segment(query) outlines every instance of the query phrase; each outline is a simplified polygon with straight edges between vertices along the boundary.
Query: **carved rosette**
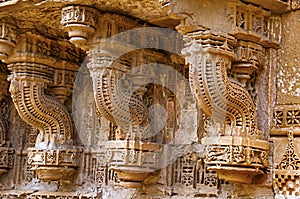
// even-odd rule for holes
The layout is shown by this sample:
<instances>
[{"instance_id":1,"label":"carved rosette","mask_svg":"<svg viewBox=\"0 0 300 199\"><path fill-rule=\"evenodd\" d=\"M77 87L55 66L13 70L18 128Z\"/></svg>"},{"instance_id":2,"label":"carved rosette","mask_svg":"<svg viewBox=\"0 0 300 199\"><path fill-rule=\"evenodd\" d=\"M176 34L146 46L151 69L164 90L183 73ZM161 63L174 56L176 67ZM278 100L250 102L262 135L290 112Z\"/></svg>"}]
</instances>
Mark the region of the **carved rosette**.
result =
<instances>
[{"instance_id":1,"label":"carved rosette","mask_svg":"<svg viewBox=\"0 0 300 199\"><path fill-rule=\"evenodd\" d=\"M12 25L4 21L0 21L0 49L1 47L0 54L0 58L1 60L5 60L11 53L13 49L16 45L16 34L15 26Z\"/></svg>"},{"instance_id":2,"label":"carved rosette","mask_svg":"<svg viewBox=\"0 0 300 199\"><path fill-rule=\"evenodd\" d=\"M240 83L231 81L227 76L227 70L231 65L231 61L235 58L234 49L235 40L233 37L219 33L214 33L210 31L200 31L185 35L186 43L186 47L183 51L186 60L190 65L190 75L189 77L191 88L196 98L200 108L210 117L215 125L208 131L208 135L201 140L204 147L205 162L209 169L217 171L220 177L230 181L237 181L251 183L254 177L257 175L263 174L268 165L268 143L262 140L262 133L257 127L257 119L255 106L249 94Z\"/></svg>"},{"instance_id":3,"label":"carved rosette","mask_svg":"<svg viewBox=\"0 0 300 199\"><path fill-rule=\"evenodd\" d=\"M276 196L287 198L298 198L300 195L300 159L298 154L297 153L294 145L293 128L291 128L287 133L288 140L288 144L286 149L286 153L283 156L280 163L278 164L274 170L273 177L273 186Z\"/></svg>"},{"instance_id":4,"label":"carved rosette","mask_svg":"<svg viewBox=\"0 0 300 199\"><path fill-rule=\"evenodd\" d=\"M69 5L71 6L64 7L62 10L62 15L61 24L63 25L63 29L68 32L70 38L70 42L74 44L79 47L83 47L89 37L94 33L95 33L95 28L97 21L97 13L98 11L90 7L86 6L74 5Z\"/></svg>"},{"instance_id":5,"label":"carved rosette","mask_svg":"<svg viewBox=\"0 0 300 199\"><path fill-rule=\"evenodd\" d=\"M282 136L287 134L290 130L290 128L293 128L293 134L297 136L300 134L300 112L299 105L295 104L296 105L277 105L274 107L273 118L273 122L274 124L272 129L270 133L270 135L275 136Z\"/></svg>"},{"instance_id":6,"label":"carved rosette","mask_svg":"<svg viewBox=\"0 0 300 199\"><path fill-rule=\"evenodd\" d=\"M37 172L39 178L50 181L55 180L65 180L65 177L70 176L74 171L76 164L67 165L61 164L56 161L51 164L44 162L40 154L60 154L63 159L66 153L59 151L52 151L59 148L63 151L72 147L73 137L73 124L70 114L65 106L62 102L67 98L70 92L65 92L64 96L59 95L56 98L57 88L73 89L70 82L75 80L66 80L65 76L61 76L62 81L57 81L56 74L67 71L74 76L79 65L72 63L79 59L80 54L70 54L67 56L63 53L55 51L57 48L63 51L69 49L69 43L65 45L56 41L49 40L37 35L22 35L13 54L7 59L8 67L11 73L9 78L10 82L10 91L13 102L21 118L28 124L35 128L39 131L34 149L29 149L29 155L28 162ZM66 173L66 176L62 174L58 175L56 173ZM75 160L79 156L74 156ZM36 160L40 157L40 161Z\"/></svg>"}]
</instances>

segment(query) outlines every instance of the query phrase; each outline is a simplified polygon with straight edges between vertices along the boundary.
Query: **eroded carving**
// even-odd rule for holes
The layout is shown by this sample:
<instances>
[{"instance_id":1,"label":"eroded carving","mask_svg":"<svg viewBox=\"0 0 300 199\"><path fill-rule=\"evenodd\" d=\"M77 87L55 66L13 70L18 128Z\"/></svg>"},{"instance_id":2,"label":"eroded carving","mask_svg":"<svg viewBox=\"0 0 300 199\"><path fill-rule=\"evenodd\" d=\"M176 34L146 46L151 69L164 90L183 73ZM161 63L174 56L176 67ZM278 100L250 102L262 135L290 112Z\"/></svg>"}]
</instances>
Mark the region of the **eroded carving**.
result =
<instances>
[{"instance_id":1,"label":"eroded carving","mask_svg":"<svg viewBox=\"0 0 300 199\"><path fill-rule=\"evenodd\" d=\"M0 44L1 48L0 57L2 60L6 59L11 53L16 44L16 27L2 20L1 19L0 26Z\"/></svg>"},{"instance_id":2,"label":"eroded carving","mask_svg":"<svg viewBox=\"0 0 300 199\"><path fill-rule=\"evenodd\" d=\"M13 167L14 163L13 155L14 151L14 149L10 147L10 143L7 136L8 130L8 122L9 110L7 97L8 95L8 86L6 70L6 66L2 63L0 63L0 87L1 85L0 94L0 175L3 173L7 172L8 169Z\"/></svg>"}]
</instances>

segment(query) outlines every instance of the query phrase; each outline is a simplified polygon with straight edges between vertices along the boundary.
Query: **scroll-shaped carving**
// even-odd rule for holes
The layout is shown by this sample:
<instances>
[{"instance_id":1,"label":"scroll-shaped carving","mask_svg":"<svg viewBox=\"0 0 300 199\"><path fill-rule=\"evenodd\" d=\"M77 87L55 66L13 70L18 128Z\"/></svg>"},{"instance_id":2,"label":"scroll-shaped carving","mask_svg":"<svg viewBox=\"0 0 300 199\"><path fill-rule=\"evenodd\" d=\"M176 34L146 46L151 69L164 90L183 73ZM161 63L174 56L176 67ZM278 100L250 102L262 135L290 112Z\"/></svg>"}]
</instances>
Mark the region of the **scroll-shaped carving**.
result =
<instances>
[{"instance_id":1,"label":"scroll-shaped carving","mask_svg":"<svg viewBox=\"0 0 300 199\"><path fill-rule=\"evenodd\" d=\"M140 187L142 182L151 172L155 172L157 168L157 164L153 162L156 158L149 160L144 159L160 151L161 145L143 140L143 135L148 134L149 130L150 118L148 112L148 108L143 99L143 95L147 92L146 84L150 74L137 66L147 63L143 60L147 57L153 57L152 53L147 54L147 51L134 52L135 48L123 44L119 41L112 42L105 39L131 28L138 27L137 21L122 16L111 14L102 15L98 22L97 30L94 37L89 43L93 43L93 48L89 50L90 60L88 66L93 83L93 88L97 111L105 118L111 122L116 127L115 131L118 136L114 136L117 141L113 140L109 141L105 144L105 149L112 154L105 158L108 164L108 168L116 172L123 186L132 187ZM137 38L131 36L127 38L130 41Z\"/></svg>"},{"instance_id":2,"label":"scroll-shaped carving","mask_svg":"<svg viewBox=\"0 0 300 199\"><path fill-rule=\"evenodd\" d=\"M300 195L300 187L299 183L300 179L300 160L299 156L296 152L296 150L294 144L293 129L291 128L287 133L288 140L288 144L286 149L286 153L283 156L281 161L276 167L274 171L273 178L273 186L275 194L280 197L280 196L286 198L298 198Z\"/></svg>"},{"instance_id":3,"label":"scroll-shaped carving","mask_svg":"<svg viewBox=\"0 0 300 199\"><path fill-rule=\"evenodd\" d=\"M262 134L257 125L257 119L255 106L248 92L237 82L231 81L227 76L227 70L231 65L231 60L236 56L233 52L233 45L235 41L233 37L209 31L189 33L186 37L187 46L182 53L186 56L186 60L190 65L190 84L199 105L206 115L211 117L215 126L211 129L206 137L201 140L205 148L205 162L208 166L208 169L216 170L221 178L228 180L236 181L251 182L252 178L246 177L244 179L242 173L254 176L260 174L262 174L268 163L268 145L266 141L261 140Z\"/></svg>"},{"instance_id":4,"label":"scroll-shaped carving","mask_svg":"<svg viewBox=\"0 0 300 199\"><path fill-rule=\"evenodd\" d=\"M146 163L141 159L157 154L160 150L160 145L153 143L144 142L142 135L147 134L148 130L147 126L150 121L148 113L148 109L142 98L144 94L147 90L144 82L146 77L142 71L136 71L127 75L126 81L130 81L129 83L124 81L125 73L129 71L130 66L126 65L118 60L113 61L113 51L102 48L91 49L91 61L88 65L94 85L94 95L97 109L102 116L117 126L118 136L121 140L115 141L108 141L106 144L106 150L111 152L111 156L107 157L109 168L116 171L124 186L135 187L139 187L141 182L147 177L149 173L156 171L157 165L154 159ZM136 63L131 63L133 68ZM126 88L126 83L128 87Z\"/></svg>"},{"instance_id":5,"label":"scroll-shaped carving","mask_svg":"<svg viewBox=\"0 0 300 199\"><path fill-rule=\"evenodd\" d=\"M135 140L141 140L136 136L144 132L141 131L148 130L141 127L149 122L148 113L147 115L148 110L141 97L137 92L130 92L131 88L126 90L121 81L127 71L128 71L129 67L118 62L117 61L113 63L108 60L101 60L103 65L100 67L99 63L94 62L90 62L88 66L91 72L91 74L94 84L95 99L98 110L100 114L113 123L120 127L121 131L126 134L128 139ZM111 55L103 55L103 50L98 55L97 51L100 49L92 50L92 60L96 61L98 57L107 58ZM140 81L141 85L143 85L143 81Z\"/></svg>"},{"instance_id":6,"label":"scroll-shaped carving","mask_svg":"<svg viewBox=\"0 0 300 199\"><path fill-rule=\"evenodd\" d=\"M77 60L80 55L74 52L67 56L63 52L61 55L50 50L49 52L47 47L59 47L59 49L69 49L69 44L64 44L46 39L36 34L32 39L30 35L21 35L15 51L10 56L7 60L9 69L11 73L9 80L11 81L10 88L11 96L16 109L23 120L28 124L39 130L34 149L29 149L28 157L28 162L37 172L39 178L46 181L63 180L67 180L74 171L77 165L75 161L68 165L64 165L57 161L49 162L43 161L43 154L58 154L52 156L58 159L63 159L72 146L73 138L73 123L69 112L63 102L70 95L72 87L71 81L73 81L78 65L71 62ZM73 160L78 158L77 154ZM72 149L75 154L76 150Z\"/></svg>"},{"instance_id":7,"label":"scroll-shaped carving","mask_svg":"<svg viewBox=\"0 0 300 199\"><path fill-rule=\"evenodd\" d=\"M10 88L11 95L16 108L20 116L25 122L38 129L39 133L35 147L38 149L54 149L63 144L72 140L73 132L73 127L70 115L63 104L55 97L45 94L46 82L50 80L41 75L37 77L28 74L24 77L24 70L30 69L32 74L33 74L44 68L45 75L50 74L49 73L45 66L39 64L29 63L16 63L7 65L12 72L14 74L10 76L11 83Z\"/></svg>"}]
</instances>

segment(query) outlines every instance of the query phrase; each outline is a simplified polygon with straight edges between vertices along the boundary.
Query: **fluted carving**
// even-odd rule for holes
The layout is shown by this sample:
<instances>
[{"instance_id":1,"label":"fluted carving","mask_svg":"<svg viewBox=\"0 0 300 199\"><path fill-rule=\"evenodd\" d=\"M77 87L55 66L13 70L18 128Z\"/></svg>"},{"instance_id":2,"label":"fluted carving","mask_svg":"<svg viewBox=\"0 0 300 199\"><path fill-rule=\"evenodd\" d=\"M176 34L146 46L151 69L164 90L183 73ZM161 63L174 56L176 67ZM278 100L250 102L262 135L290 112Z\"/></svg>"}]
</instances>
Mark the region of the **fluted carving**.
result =
<instances>
[{"instance_id":1,"label":"fluted carving","mask_svg":"<svg viewBox=\"0 0 300 199\"><path fill-rule=\"evenodd\" d=\"M137 92L131 92L133 88L124 88L121 78L124 78L125 74L128 70L128 67L117 62L106 65L104 65L100 68L96 63L89 63L89 67L94 84L94 90L95 100L99 113L107 119L113 123L119 126L124 133L128 135L130 139L136 139L140 140L141 137L137 138L136 135L143 133L144 130L148 130L143 128L144 125L148 124L149 120L147 112L148 110L141 97ZM97 53L93 53L92 57L93 56L97 57ZM99 67L95 70L95 66Z\"/></svg>"},{"instance_id":2,"label":"fluted carving","mask_svg":"<svg viewBox=\"0 0 300 199\"><path fill-rule=\"evenodd\" d=\"M37 129L39 133L36 140L35 148L28 149L28 163L36 172L39 178L46 181L69 180L77 167L78 151L72 147L73 139L73 123L69 112L63 103L68 98L72 91L76 71L79 65L74 63L82 59L82 54L69 44L44 38L39 35L22 34L19 39L16 48L13 52L6 60L8 68L11 73L9 77L10 83L10 91L13 102L21 118L28 124ZM63 164L62 160L71 158L68 157L72 155L72 161L67 165ZM56 50L61 48L61 52Z\"/></svg>"},{"instance_id":3,"label":"fluted carving","mask_svg":"<svg viewBox=\"0 0 300 199\"><path fill-rule=\"evenodd\" d=\"M186 60L190 65L190 84L198 103L200 107L212 120L215 125L202 140L202 142L205 146L205 160L210 169L217 170L220 176L228 180L248 182L251 182L252 178L242 179L241 174L254 172L254 175L262 174L268 163L268 144L261 140L262 134L257 125L257 118L255 106L248 92L243 88L242 84L229 79L227 75L227 71L231 66L231 60L235 59L234 48L235 39L233 37L209 31L199 31L201 32L191 33L186 36L187 46L182 53L186 56ZM237 169L240 173L235 176ZM231 169L231 166L236 167Z\"/></svg>"},{"instance_id":4,"label":"fluted carving","mask_svg":"<svg viewBox=\"0 0 300 199\"><path fill-rule=\"evenodd\" d=\"M188 35L197 39L190 42L188 51L192 52L187 59L190 64L190 78L191 86L195 92L195 96L200 104L202 110L209 116L213 115L213 119L224 124L229 125L237 129L240 128L240 132L233 132L228 135L240 135L241 132L246 133L243 137L250 136L260 137L261 133L257 127L257 121L255 107L250 95L238 82L230 81L227 75L227 71L230 67L231 61L235 56L233 52L233 45L235 41L233 37L215 34L208 32L201 32L200 34Z\"/></svg>"},{"instance_id":5,"label":"fluted carving","mask_svg":"<svg viewBox=\"0 0 300 199\"><path fill-rule=\"evenodd\" d=\"M56 98L52 96L45 94L46 85L43 79L35 78L22 78L16 70L16 68L25 68L30 65L35 65L32 67L43 67L39 65L27 63L27 64L16 63L9 65L9 67L13 74L10 78L11 82L10 89L11 95L15 106L20 116L25 122L34 127L38 129L40 133L37 139L36 144L36 149L54 149L58 147L57 145L65 144L72 140L73 132L73 128L72 121L70 115L63 104Z\"/></svg>"}]
</instances>

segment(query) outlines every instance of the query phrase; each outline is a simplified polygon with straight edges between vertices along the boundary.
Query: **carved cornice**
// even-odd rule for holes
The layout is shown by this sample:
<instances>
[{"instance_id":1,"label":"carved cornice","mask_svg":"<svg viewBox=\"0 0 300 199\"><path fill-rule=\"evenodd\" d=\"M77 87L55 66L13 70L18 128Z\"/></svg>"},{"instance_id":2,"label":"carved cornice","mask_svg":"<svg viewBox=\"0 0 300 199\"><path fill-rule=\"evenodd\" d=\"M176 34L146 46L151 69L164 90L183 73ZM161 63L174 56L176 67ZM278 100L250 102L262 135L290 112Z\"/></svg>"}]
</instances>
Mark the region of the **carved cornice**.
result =
<instances>
[{"instance_id":1,"label":"carved cornice","mask_svg":"<svg viewBox=\"0 0 300 199\"><path fill-rule=\"evenodd\" d=\"M245 90L241 84L230 80L227 76L227 70L231 67L231 63L236 57L234 50L235 39L229 35L207 31L199 31L185 35L186 47L183 51L186 60L190 65L190 75L189 77L191 88L201 109L210 117L215 125L208 133L206 137L201 140L205 148L205 162L209 169L216 170L221 178L234 181L240 181L250 183L253 179L252 177L263 173L268 164L268 143L262 140L262 133L257 126L257 119L256 108L249 93ZM252 178L244 177L238 173L251 174Z\"/></svg>"},{"instance_id":2,"label":"carved cornice","mask_svg":"<svg viewBox=\"0 0 300 199\"><path fill-rule=\"evenodd\" d=\"M259 44L267 48L271 47L272 48L279 48L281 40L281 18L275 15L275 16L261 8L252 5L248 5L241 3L228 3L227 15L230 19L232 24L232 28L230 32L232 34L239 40L250 41L254 43Z\"/></svg>"}]
</instances>

